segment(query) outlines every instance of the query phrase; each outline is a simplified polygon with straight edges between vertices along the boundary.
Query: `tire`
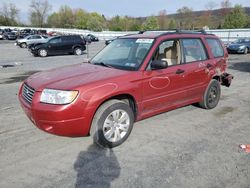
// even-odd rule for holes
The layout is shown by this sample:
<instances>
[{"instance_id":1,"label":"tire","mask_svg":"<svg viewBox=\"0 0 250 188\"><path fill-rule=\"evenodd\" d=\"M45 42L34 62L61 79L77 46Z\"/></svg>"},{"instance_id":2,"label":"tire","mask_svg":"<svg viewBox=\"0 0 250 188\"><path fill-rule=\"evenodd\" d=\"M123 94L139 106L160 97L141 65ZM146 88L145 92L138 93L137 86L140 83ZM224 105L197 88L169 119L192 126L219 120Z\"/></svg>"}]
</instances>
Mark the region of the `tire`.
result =
<instances>
[{"instance_id":1,"label":"tire","mask_svg":"<svg viewBox=\"0 0 250 188\"><path fill-rule=\"evenodd\" d=\"M78 47L74 48L74 54L78 56L81 55L82 55L82 49Z\"/></svg>"},{"instance_id":2,"label":"tire","mask_svg":"<svg viewBox=\"0 0 250 188\"><path fill-rule=\"evenodd\" d=\"M94 142L98 145L102 147L112 148L120 145L127 139L131 132L133 127L134 119L134 115L132 110L127 103L124 102L119 100L109 100L100 106L95 114L95 115L92 122L90 133L93 138Z\"/></svg>"},{"instance_id":3,"label":"tire","mask_svg":"<svg viewBox=\"0 0 250 188\"><path fill-rule=\"evenodd\" d=\"M27 44L25 43L21 43L20 46L22 48L27 48Z\"/></svg>"},{"instance_id":4,"label":"tire","mask_svg":"<svg viewBox=\"0 0 250 188\"><path fill-rule=\"evenodd\" d=\"M216 107L219 101L221 93L220 83L217 80L213 79L212 79L207 87L206 91L205 92L202 100L199 104L199 106L205 109L211 109Z\"/></svg>"},{"instance_id":5,"label":"tire","mask_svg":"<svg viewBox=\"0 0 250 188\"><path fill-rule=\"evenodd\" d=\"M46 49L40 49L38 52L39 56L41 57L45 57L49 54L48 53Z\"/></svg>"},{"instance_id":6,"label":"tire","mask_svg":"<svg viewBox=\"0 0 250 188\"><path fill-rule=\"evenodd\" d=\"M244 53L245 54L249 53L248 52L248 48L245 48Z\"/></svg>"},{"instance_id":7,"label":"tire","mask_svg":"<svg viewBox=\"0 0 250 188\"><path fill-rule=\"evenodd\" d=\"M86 50L86 46L83 46L82 49L82 51L85 51Z\"/></svg>"}]
</instances>

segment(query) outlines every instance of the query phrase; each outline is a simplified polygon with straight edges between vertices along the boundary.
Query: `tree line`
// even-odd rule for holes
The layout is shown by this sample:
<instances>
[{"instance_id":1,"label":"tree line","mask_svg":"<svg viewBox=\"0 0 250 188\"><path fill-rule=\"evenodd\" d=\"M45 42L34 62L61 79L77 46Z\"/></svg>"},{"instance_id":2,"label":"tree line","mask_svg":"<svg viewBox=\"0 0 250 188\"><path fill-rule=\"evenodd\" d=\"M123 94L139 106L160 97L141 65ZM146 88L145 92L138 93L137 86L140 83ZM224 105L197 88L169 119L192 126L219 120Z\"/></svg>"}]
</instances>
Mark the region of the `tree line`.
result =
<instances>
[{"instance_id":1,"label":"tree line","mask_svg":"<svg viewBox=\"0 0 250 188\"><path fill-rule=\"evenodd\" d=\"M143 18L137 18L126 16L118 16L118 15L108 19L103 15L96 12L89 13L83 9L73 9L69 6L65 5L61 6L57 12L52 12L52 7L47 0L32 0L29 7L29 16L30 26L39 27L71 28L84 29L95 31L111 30L112 31L135 31L142 30L173 29L177 28L184 29L200 29L206 27L214 29L217 28L224 28L228 29L233 28L243 28L250 27L250 18L246 13L244 8L240 5L235 5L233 8L229 0L222 0L220 6L217 10L218 14L214 15L213 13L218 6L216 2L212 1L208 1L205 7L205 10L199 14L190 7L185 6L177 10L177 14L167 15L167 10L162 10L156 15ZM13 26L25 26L17 20L20 12L20 11L13 3L4 3L0 10L0 25Z\"/></svg>"}]
</instances>

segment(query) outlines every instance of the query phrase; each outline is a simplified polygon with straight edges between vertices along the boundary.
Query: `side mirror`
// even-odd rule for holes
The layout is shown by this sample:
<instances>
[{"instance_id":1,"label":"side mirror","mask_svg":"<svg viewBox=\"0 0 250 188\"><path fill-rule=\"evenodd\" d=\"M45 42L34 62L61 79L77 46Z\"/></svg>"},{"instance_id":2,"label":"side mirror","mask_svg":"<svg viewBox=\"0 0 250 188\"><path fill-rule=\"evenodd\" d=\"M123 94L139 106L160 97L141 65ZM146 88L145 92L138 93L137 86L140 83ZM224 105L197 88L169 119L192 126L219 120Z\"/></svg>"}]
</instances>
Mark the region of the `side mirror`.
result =
<instances>
[{"instance_id":1,"label":"side mirror","mask_svg":"<svg viewBox=\"0 0 250 188\"><path fill-rule=\"evenodd\" d=\"M151 65L151 69L155 70L156 69L164 69L168 67L168 65L167 61L161 60L155 60L153 61L152 61Z\"/></svg>"}]
</instances>

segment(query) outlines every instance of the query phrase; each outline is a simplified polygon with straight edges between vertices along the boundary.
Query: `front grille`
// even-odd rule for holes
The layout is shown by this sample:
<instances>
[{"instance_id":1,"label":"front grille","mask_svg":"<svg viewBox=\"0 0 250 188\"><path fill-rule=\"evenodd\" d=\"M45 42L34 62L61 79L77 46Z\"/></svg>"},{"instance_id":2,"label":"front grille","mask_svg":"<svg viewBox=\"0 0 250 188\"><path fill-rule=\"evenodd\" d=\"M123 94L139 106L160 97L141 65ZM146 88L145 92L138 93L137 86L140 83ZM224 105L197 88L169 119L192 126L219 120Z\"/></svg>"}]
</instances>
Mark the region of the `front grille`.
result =
<instances>
[{"instance_id":1,"label":"front grille","mask_svg":"<svg viewBox=\"0 0 250 188\"><path fill-rule=\"evenodd\" d=\"M30 103L31 105L32 101L35 91L32 87L28 86L25 82L22 89L22 95L25 100L29 103Z\"/></svg>"}]
</instances>

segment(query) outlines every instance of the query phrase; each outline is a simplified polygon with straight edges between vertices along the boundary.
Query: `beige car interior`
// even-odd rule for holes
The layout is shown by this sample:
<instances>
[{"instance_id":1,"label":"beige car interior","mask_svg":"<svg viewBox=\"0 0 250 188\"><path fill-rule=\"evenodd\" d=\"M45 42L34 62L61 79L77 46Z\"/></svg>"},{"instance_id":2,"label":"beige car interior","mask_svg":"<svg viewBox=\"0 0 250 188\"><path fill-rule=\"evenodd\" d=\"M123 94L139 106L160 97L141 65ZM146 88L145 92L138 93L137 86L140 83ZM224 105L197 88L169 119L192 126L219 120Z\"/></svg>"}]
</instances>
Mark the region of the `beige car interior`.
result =
<instances>
[{"instance_id":1,"label":"beige car interior","mask_svg":"<svg viewBox=\"0 0 250 188\"><path fill-rule=\"evenodd\" d=\"M167 61L169 66L174 65L180 64L181 57L180 48L180 42L178 41L174 41L172 46L168 47L164 49L164 54L162 54L159 56L161 60Z\"/></svg>"}]
</instances>

